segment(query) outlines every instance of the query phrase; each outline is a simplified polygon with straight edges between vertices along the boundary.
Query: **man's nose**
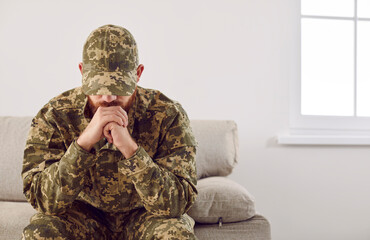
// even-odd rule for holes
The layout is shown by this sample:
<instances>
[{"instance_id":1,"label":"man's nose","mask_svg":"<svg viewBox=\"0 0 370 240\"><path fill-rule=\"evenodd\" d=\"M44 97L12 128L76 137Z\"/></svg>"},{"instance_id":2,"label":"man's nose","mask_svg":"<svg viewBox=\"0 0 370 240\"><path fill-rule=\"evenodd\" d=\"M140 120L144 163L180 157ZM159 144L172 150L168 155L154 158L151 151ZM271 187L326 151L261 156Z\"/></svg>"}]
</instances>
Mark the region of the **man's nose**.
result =
<instances>
[{"instance_id":1,"label":"man's nose","mask_svg":"<svg viewBox=\"0 0 370 240\"><path fill-rule=\"evenodd\" d=\"M114 101L118 98L117 97L116 95L102 95L102 100L104 100L104 101L109 103Z\"/></svg>"}]
</instances>

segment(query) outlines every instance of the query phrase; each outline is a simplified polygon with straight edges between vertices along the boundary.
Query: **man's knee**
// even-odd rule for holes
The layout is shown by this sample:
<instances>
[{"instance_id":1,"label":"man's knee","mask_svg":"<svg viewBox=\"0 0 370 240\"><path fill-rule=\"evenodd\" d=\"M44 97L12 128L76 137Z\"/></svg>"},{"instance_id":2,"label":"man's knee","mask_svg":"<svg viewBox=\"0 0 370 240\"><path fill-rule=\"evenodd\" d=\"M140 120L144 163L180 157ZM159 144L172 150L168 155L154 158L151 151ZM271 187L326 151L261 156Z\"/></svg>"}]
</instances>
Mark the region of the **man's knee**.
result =
<instances>
[{"instance_id":1,"label":"man's knee","mask_svg":"<svg viewBox=\"0 0 370 240\"><path fill-rule=\"evenodd\" d=\"M31 218L31 222L28 226L23 229L22 239L49 239L71 239L71 235L67 232L65 223L57 217L53 216L49 216L38 213Z\"/></svg>"},{"instance_id":2,"label":"man's knee","mask_svg":"<svg viewBox=\"0 0 370 240\"><path fill-rule=\"evenodd\" d=\"M165 218L159 217L149 218L147 222L143 226L143 231L145 238L143 239L151 239L156 240L163 239L178 240L197 239L194 234L193 228L194 224L193 220L185 215L183 217L177 218Z\"/></svg>"}]
</instances>

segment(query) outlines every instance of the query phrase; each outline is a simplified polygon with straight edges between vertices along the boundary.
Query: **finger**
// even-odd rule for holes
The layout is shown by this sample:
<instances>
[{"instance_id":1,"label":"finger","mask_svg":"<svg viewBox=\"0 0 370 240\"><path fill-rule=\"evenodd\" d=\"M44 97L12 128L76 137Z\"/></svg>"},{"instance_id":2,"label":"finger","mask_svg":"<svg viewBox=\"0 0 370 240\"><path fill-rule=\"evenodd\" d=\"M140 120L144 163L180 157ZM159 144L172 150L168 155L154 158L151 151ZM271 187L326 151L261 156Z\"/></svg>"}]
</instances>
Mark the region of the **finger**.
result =
<instances>
[{"instance_id":1,"label":"finger","mask_svg":"<svg viewBox=\"0 0 370 240\"><path fill-rule=\"evenodd\" d=\"M128 123L128 115L126 111L121 107L119 107L118 110L124 117L125 119L125 127L127 127Z\"/></svg>"},{"instance_id":2,"label":"finger","mask_svg":"<svg viewBox=\"0 0 370 240\"><path fill-rule=\"evenodd\" d=\"M122 125L126 127L128 124L128 120L127 116L126 116L122 113L123 109L121 107L122 111L118 111L118 109L116 110L107 111L103 113L103 116L114 115L115 115L121 118L123 122L124 123L119 125L123 126Z\"/></svg>"},{"instance_id":3,"label":"finger","mask_svg":"<svg viewBox=\"0 0 370 240\"><path fill-rule=\"evenodd\" d=\"M105 112L113 110L114 111L119 111L124 117L128 118L128 115L126 111L120 106L111 106L109 107L103 107L103 111L105 111Z\"/></svg>"},{"instance_id":4,"label":"finger","mask_svg":"<svg viewBox=\"0 0 370 240\"><path fill-rule=\"evenodd\" d=\"M120 117L116 115L110 114L112 115L107 115L102 117L102 123L101 121L102 126L104 126L108 124L110 122L114 122L121 126L125 125L124 124L124 122L121 117Z\"/></svg>"},{"instance_id":5,"label":"finger","mask_svg":"<svg viewBox=\"0 0 370 240\"><path fill-rule=\"evenodd\" d=\"M114 111L114 113L119 115L119 116L123 119L124 123L125 128L128 124L128 118L127 114L121 107L117 107Z\"/></svg>"},{"instance_id":6,"label":"finger","mask_svg":"<svg viewBox=\"0 0 370 240\"><path fill-rule=\"evenodd\" d=\"M103 132L104 135L110 144L111 143L113 142L113 139L110 132L111 128L109 123L108 125L105 126Z\"/></svg>"}]
</instances>

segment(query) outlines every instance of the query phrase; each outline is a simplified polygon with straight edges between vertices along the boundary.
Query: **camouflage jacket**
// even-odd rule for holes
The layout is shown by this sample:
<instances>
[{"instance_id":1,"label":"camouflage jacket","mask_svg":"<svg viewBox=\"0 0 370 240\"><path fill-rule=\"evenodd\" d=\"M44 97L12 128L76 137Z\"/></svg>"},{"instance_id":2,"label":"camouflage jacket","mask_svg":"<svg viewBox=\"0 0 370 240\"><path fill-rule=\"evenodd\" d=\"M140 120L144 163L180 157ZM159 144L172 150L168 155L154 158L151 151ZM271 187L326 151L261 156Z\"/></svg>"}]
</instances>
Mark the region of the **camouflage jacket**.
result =
<instances>
[{"instance_id":1,"label":"camouflage jacket","mask_svg":"<svg viewBox=\"0 0 370 240\"><path fill-rule=\"evenodd\" d=\"M78 137L86 127L91 120L87 114L87 99L80 87L68 91L52 99L41 109L32 122L24 153L24 159L22 173L24 193L27 199L35 209L46 214L54 215L63 213L75 200L83 201L105 212L125 212L137 208L144 207L153 214L175 217L187 212L195 200L197 193L196 186L196 168L195 164L196 142L190 127L187 115L179 103L171 100L158 91L139 87L134 103L128 113L129 119L128 130L139 147L132 157L125 159L121 152L113 145L102 139L96 144L91 152L87 152L76 143Z\"/></svg>"}]
</instances>

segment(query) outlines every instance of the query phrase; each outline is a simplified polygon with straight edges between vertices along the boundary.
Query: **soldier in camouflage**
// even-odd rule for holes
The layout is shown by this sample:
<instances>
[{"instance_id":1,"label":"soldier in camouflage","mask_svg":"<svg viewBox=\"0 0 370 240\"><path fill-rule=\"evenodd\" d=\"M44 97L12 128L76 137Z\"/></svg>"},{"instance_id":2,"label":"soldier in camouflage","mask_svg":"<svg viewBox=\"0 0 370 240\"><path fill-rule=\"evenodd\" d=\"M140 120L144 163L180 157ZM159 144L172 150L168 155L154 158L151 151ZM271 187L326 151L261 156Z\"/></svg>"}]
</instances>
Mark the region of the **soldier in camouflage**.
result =
<instances>
[{"instance_id":1,"label":"soldier in camouflage","mask_svg":"<svg viewBox=\"0 0 370 240\"><path fill-rule=\"evenodd\" d=\"M159 91L143 88L136 85L144 68L139 62L136 42L131 34L124 28L112 25L105 25L93 31L89 36L84 46L83 61L79 66L82 74L82 86L68 91L52 99L41 109L33 120L25 148L22 174L25 197L38 212L31 218L30 223L23 231L23 239L196 239L193 229L195 221L186 214L194 202L197 194L195 158L196 144L186 113L179 103L168 98Z\"/></svg>"}]
</instances>

